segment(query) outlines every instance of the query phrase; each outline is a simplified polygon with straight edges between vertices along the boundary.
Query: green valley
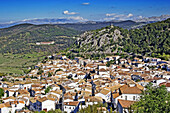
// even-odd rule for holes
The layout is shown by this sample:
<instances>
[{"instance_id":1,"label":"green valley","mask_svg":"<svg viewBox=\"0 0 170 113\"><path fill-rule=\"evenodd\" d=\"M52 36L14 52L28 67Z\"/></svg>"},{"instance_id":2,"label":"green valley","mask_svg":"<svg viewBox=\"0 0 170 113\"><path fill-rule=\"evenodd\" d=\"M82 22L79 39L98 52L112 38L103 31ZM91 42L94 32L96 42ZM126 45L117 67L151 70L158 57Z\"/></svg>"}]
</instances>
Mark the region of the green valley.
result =
<instances>
[{"instance_id":1,"label":"green valley","mask_svg":"<svg viewBox=\"0 0 170 113\"><path fill-rule=\"evenodd\" d=\"M74 42L75 39L71 38L74 36L79 34L80 32L76 31L76 30L60 27L56 25L40 25L24 24L20 24L22 25L18 25L11 27L3 29L0 29L0 72L3 73L10 73L23 74L23 70L38 63L40 61L46 56L64 49L71 46ZM53 41L54 43L52 44L48 44L48 43ZM36 43L40 43L42 42L44 43L39 45Z\"/></svg>"},{"instance_id":2,"label":"green valley","mask_svg":"<svg viewBox=\"0 0 170 113\"><path fill-rule=\"evenodd\" d=\"M38 53L26 54L0 54L0 73L16 74L23 74L25 69L26 71L27 69L27 68L32 66L33 67L40 61L41 61L45 58L46 54L42 52L43 53L40 53L36 54Z\"/></svg>"}]
</instances>

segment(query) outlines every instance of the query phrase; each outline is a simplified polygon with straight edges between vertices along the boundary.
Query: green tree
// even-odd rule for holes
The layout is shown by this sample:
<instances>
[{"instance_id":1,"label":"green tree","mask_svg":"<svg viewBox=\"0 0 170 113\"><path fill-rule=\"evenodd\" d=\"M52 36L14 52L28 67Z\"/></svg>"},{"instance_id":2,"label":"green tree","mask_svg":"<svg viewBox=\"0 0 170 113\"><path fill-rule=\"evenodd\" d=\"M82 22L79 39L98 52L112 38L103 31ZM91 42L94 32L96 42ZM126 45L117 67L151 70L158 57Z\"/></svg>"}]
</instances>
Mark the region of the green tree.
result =
<instances>
[{"instance_id":1,"label":"green tree","mask_svg":"<svg viewBox=\"0 0 170 113\"><path fill-rule=\"evenodd\" d=\"M110 61L108 61L106 65L108 67L110 67Z\"/></svg>"},{"instance_id":2,"label":"green tree","mask_svg":"<svg viewBox=\"0 0 170 113\"><path fill-rule=\"evenodd\" d=\"M51 89L51 87L49 85L45 90L45 94L48 93Z\"/></svg>"},{"instance_id":3,"label":"green tree","mask_svg":"<svg viewBox=\"0 0 170 113\"><path fill-rule=\"evenodd\" d=\"M114 112L113 111L111 106L110 109L110 113Z\"/></svg>"},{"instance_id":4,"label":"green tree","mask_svg":"<svg viewBox=\"0 0 170 113\"><path fill-rule=\"evenodd\" d=\"M36 73L39 75L41 75L44 71L40 68L38 72Z\"/></svg>"},{"instance_id":5,"label":"green tree","mask_svg":"<svg viewBox=\"0 0 170 113\"><path fill-rule=\"evenodd\" d=\"M23 70L25 74L29 74L27 73L31 72L31 69L25 69Z\"/></svg>"},{"instance_id":6,"label":"green tree","mask_svg":"<svg viewBox=\"0 0 170 113\"><path fill-rule=\"evenodd\" d=\"M107 107L107 105L105 104L100 103L98 104L89 105L87 108L81 109L80 108L79 113L102 113L102 111L98 111L97 108L102 107Z\"/></svg>"},{"instance_id":7,"label":"green tree","mask_svg":"<svg viewBox=\"0 0 170 113\"><path fill-rule=\"evenodd\" d=\"M8 81L8 79L6 78L4 78L0 81Z\"/></svg>"},{"instance_id":8,"label":"green tree","mask_svg":"<svg viewBox=\"0 0 170 113\"><path fill-rule=\"evenodd\" d=\"M159 87L156 87L151 84L153 83L151 83L146 86L146 89L142 94L140 101L139 101L132 106L132 110L133 109L135 113L168 113L170 110L170 93L168 93L166 87L163 85Z\"/></svg>"},{"instance_id":9,"label":"green tree","mask_svg":"<svg viewBox=\"0 0 170 113\"><path fill-rule=\"evenodd\" d=\"M47 113L44 111L40 111L40 113Z\"/></svg>"},{"instance_id":10,"label":"green tree","mask_svg":"<svg viewBox=\"0 0 170 113\"><path fill-rule=\"evenodd\" d=\"M57 110L51 110L47 112L49 113L61 113L63 112L59 109L55 109Z\"/></svg>"},{"instance_id":11,"label":"green tree","mask_svg":"<svg viewBox=\"0 0 170 113\"><path fill-rule=\"evenodd\" d=\"M48 77L51 77L53 74L49 72L48 73Z\"/></svg>"},{"instance_id":12,"label":"green tree","mask_svg":"<svg viewBox=\"0 0 170 113\"><path fill-rule=\"evenodd\" d=\"M1 87L0 89L0 99L3 95L4 97L4 91Z\"/></svg>"}]
</instances>

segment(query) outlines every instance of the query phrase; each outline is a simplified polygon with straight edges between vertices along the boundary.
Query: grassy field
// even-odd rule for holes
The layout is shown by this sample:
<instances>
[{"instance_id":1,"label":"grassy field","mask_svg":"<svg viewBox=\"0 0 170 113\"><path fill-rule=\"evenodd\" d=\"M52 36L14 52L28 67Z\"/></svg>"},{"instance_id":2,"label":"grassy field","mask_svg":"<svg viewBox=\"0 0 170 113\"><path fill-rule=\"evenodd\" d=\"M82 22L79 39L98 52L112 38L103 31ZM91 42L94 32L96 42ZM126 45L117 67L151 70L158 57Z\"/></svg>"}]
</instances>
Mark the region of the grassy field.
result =
<instances>
[{"instance_id":1,"label":"grassy field","mask_svg":"<svg viewBox=\"0 0 170 113\"><path fill-rule=\"evenodd\" d=\"M43 60L46 55L45 53L34 53L30 54L0 54L0 73L10 73L19 74L23 74L23 70L28 68L28 67L36 65L38 62Z\"/></svg>"}]
</instances>

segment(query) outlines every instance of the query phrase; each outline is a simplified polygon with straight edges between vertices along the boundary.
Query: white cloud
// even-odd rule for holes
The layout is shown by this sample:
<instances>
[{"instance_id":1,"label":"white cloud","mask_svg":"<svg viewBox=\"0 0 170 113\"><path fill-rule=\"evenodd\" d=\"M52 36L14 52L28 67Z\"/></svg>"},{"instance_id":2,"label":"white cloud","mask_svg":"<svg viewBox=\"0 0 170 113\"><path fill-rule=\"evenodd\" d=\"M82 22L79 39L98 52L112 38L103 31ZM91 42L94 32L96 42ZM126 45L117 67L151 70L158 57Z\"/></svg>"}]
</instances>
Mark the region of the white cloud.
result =
<instances>
[{"instance_id":1,"label":"white cloud","mask_svg":"<svg viewBox=\"0 0 170 113\"><path fill-rule=\"evenodd\" d=\"M67 17L67 19L71 19L81 21L87 21L87 19L82 18L84 17L77 16L73 16L71 17Z\"/></svg>"},{"instance_id":2,"label":"white cloud","mask_svg":"<svg viewBox=\"0 0 170 113\"><path fill-rule=\"evenodd\" d=\"M112 14L107 13L106 16L113 16L117 14L114 13L110 13Z\"/></svg>"},{"instance_id":3,"label":"white cloud","mask_svg":"<svg viewBox=\"0 0 170 113\"><path fill-rule=\"evenodd\" d=\"M25 19L21 21L27 21L31 19Z\"/></svg>"},{"instance_id":4,"label":"white cloud","mask_svg":"<svg viewBox=\"0 0 170 113\"><path fill-rule=\"evenodd\" d=\"M123 14L122 14L117 14L113 17L118 18L123 18L127 16Z\"/></svg>"},{"instance_id":5,"label":"white cloud","mask_svg":"<svg viewBox=\"0 0 170 113\"><path fill-rule=\"evenodd\" d=\"M89 5L91 3L82 3L82 5Z\"/></svg>"},{"instance_id":6,"label":"white cloud","mask_svg":"<svg viewBox=\"0 0 170 113\"><path fill-rule=\"evenodd\" d=\"M138 16L139 20L140 19L144 18L142 16Z\"/></svg>"},{"instance_id":7,"label":"white cloud","mask_svg":"<svg viewBox=\"0 0 170 113\"><path fill-rule=\"evenodd\" d=\"M138 21L144 19L144 17L140 15L139 16L135 16L133 19L134 21Z\"/></svg>"},{"instance_id":8,"label":"white cloud","mask_svg":"<svg viewBox=\"0 0 170 113\"><path fill-rule=\"evenodd\" d=\"M106 16L110 18L105 18L103 19L108 21L111 20L125 20L132 19L133 16L135 16L131 13L127 14L129 15L121 14L112 13L108 14L107 12Z\"/></svg>"},{"instance_id":9,"label":"white cloud","mask_svg":"<svg viewBox=\"0 0 170 113\"><path fill-rule=\"evenodd\" d=\"M67 10L62 12L64 13L62 14L69 15L74 15L79 13L74 12L70 12Z\"/></svg>"},{"instance_id":10,"label":"white cloud","mask_svg":"<svg viewBox=\"0 0 170 113\"><path fill-rule=\"evenodd\" d=\"M114 18L104 18L105 21L109 21L117 19L113 17Z\"/></svg>"},{"instance_id":11,"label":"white cloud","mask_svg":"<svg viewBox=\"0 0 170 113\"><path fill-rule=\"evenodd\" d=\"M57 19L63 19L72 20L77 22L81 22L88 21L88 19L84 19L83 17L77 16L72 16L68 17L61 17Z\"/></svg>"},{"instance_id":12,"label":"white cloud","mask_svg":"<svg viewBox=\"0 0 170 113\"><path fill-rule=\"evenodd\" d=\"M130 13L129 13L127 17L132 17L134 15Z\"/></svg>"},{"instance_id":13,"label":"white cloud","mask_svg":"<svg viewBox=\"0 0 170 113\"><path fill-rule=\"evenodd\" d=\"M39 19L37 18L27 18L29 19L20 20L23 22L35 20Z\"/></svg>"},{"instance_id":14,"label":"white cloud","mask_svg":"<svg viewBox=\"0 0 170 113\"><path fill-rule=\"evenodd\" d=\"M76 16L67 16L69 17L65 17L53 18L47 18L35 19L37 18L31 19L25 19L21 21L18 22L22 23L26 23L25 22L36 24L42 24L57 23L69 23L82 22L87 21L89 20L82 18L84 17Z\"/></svg>"},{"instance_id":15,"label":"white cloud","mask_svg":"<svg viewBox=\"0 0 170 113\"><path fill-rule=\"evenodd\" d=\"M14 23L16 21L11 21L8 23Z\"/></svg>"}]
</instances>

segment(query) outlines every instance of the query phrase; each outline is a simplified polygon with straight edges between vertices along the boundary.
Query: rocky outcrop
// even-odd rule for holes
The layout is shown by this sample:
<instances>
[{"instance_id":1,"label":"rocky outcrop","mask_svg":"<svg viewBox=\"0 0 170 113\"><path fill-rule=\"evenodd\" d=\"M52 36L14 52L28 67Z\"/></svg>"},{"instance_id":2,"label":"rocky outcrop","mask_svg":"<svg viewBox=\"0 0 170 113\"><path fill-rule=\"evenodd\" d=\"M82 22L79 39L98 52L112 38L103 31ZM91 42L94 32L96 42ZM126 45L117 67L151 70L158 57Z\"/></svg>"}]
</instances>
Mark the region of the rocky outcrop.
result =
<instances>
[{"instance_id":1,"label":"rocky outcrop","mask_svg":"<svg viewBox=\"0 0 170 113\"><path fill-rule=\"evenodd\" d=\"M110 53L114 51L113 49L115 49L115 44L119 42L119 39L121 39L124 37L121 35L121 31L117 28L119 27L105 27L107 28L103 28L99 30L95 30L86 32L82 34L78 37L77 38L77 45L79 48L80 52L89 52L96 53L94 52L103 53Z\"/></svg>"}]
</instances>

